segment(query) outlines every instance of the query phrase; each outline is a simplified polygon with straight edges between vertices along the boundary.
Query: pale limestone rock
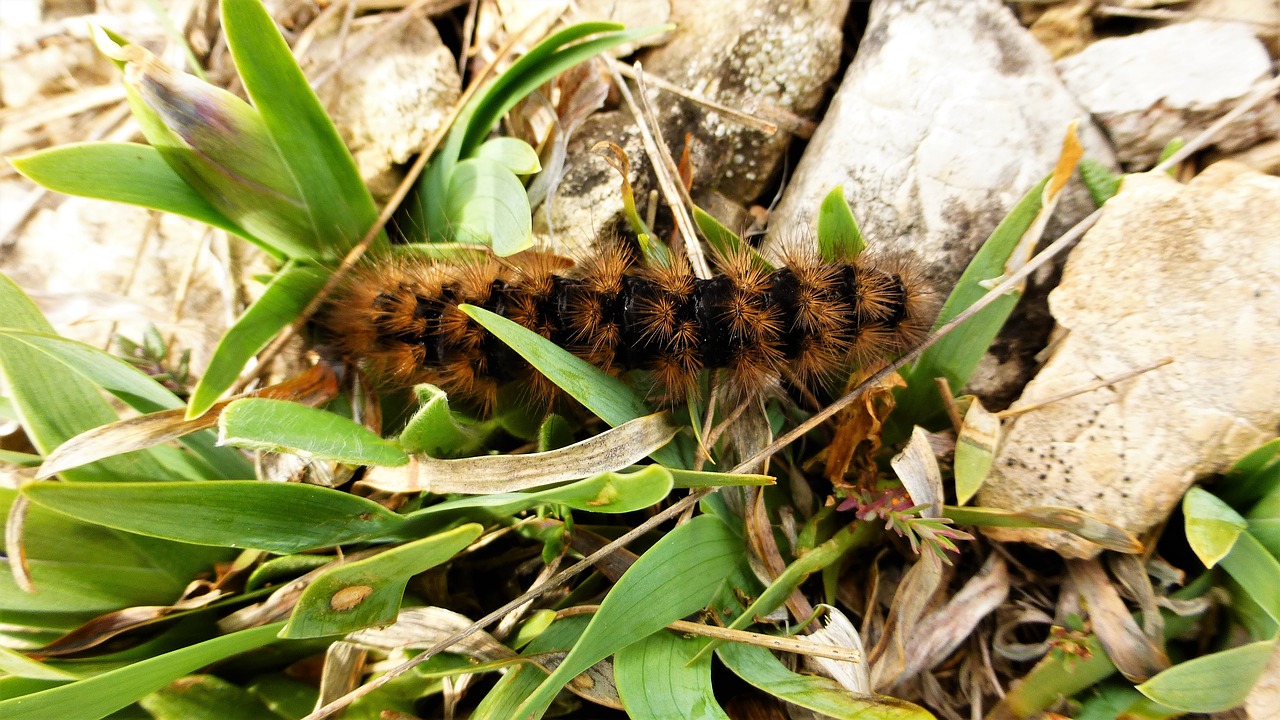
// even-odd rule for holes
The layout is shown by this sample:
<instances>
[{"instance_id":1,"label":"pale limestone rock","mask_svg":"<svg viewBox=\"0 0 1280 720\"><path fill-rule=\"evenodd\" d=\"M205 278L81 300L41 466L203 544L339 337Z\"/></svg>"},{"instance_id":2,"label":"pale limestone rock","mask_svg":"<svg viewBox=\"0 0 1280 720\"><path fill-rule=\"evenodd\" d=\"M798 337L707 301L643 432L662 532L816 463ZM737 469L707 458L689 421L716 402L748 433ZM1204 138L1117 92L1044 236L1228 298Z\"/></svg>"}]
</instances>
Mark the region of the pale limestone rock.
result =
<instances>
[{"instance_id":1,"label":"pale limestone rock","mask_svg":"<svg viewBox=\"0 0 1280 720\"><path fill-rule=\"evenodd\" d=\"M1079 120L1088 155L1107 164L1113 162L1106 143L1059 81L1049 55L998 0L904 0L873 3L869 25L854 60L771 219L771 241L776 247L791 242L811 242L820 200L840 184L863 230L875 248L911 251L922 259L929 274L944 293L964 269L974 252L1023 194L1053 169L1069 122ZM1073 189L1058 210L1062 222L1074 222L1093 208L1082 189Z\"/></svg>"},{"instance_id":2,"label":"pale limestone rock","mask_svg":"<svg viewBox=\"0 0 1280 720\"><path fill-rule=\"evenodd\" d=\"M151 212L141 208L70 196L51 209L38 211L20 232L14 243L0 252L0 269L34 299L59 333L92 345L107 348L113 331L139 341L148 323L154 323L166 337L176 339L176 350L192 349L193 373L201 372L220 336L239 310L234 301L237 291L220 259L202 239L210 230L207 225L165 213L153 228L150 224ZM181 311L174 307L188 270L192 274Z\"/></svg>"},{"instance_id":3,"label":"pale limestone rock","mask_svg":"<svg viewBox=\"0 0 1280 720\"><path fill-rule=\"evenodd\" d=\"M669 42L644 56L643 69L698 95L761 116L793 114L810 119L822 100L828 84L838 69L843 37L842 26L850 0L718 0L714 2L686 2L674 4L672 20L678 25ZM694 193L716 192L746 205L762 193L781 161L792 138L784 126L770 136L672 94L659 93L654 104L673 156L678 158L686 132L693 134Z\"/></svg>"},{"instance_id":4,"label":"pale limestone rock","mask_svg":"<svg viewBox=\"0 0 1280 720\"><path fill-rule=\"evenodd\" d=\"M1141 535L1164 519L1195 478L1222 470L1248 450L1275 436L1280 416L1280 272L1280 178L1261 175L1238 163L1220 162L1184 187L1165 174L1131 176L1069 258L1060 287L1050 295L1050 308L1059 324L1059 338L1041 372L1029 383L1015 408L1171 357L1175 362L1114 386L1067 399L1013 418L1006 426L1004 443L978 501L984 507L1016 509L1047 505L1080 508ZM988 533L999 540L1035 542L1070 557L1091 557L1098 547L1056 531L993 529Z\"/></svg>"},{"instance_id":5,"label":"pale limestone rock","mask_svg":"<svg viewBox=\"0 0 1280 720\"><path fill-rule=\"evenodd\" d=\"M1232 108L1257 85L1270 79L1270 57L1248 23L1197 21L1176 24L1138 34L1098 41L1082 52L1059 62L1058 67L1068 88L1107 130L1120 161L1142 170L1153 165L1168 142L1177 137L1189 140ZM1280 105L1273 98L1252 109L1217 135L1214 145L1226 151L1244 148L1280 133Z\"/></svg>"},{"instance_id":6,"label":"pale limestone rock","mask_svg":"<svg viewBox=\"0 0 1280 720\"><path fill-rule=\"evenodd\" d=\"M1016 20L1008 8L995 0L907 0L872 4L869 26L855 57L770 220L771 247L776 250L794 244L812 244L819 204L834 186L840 185L872 248L918 256L929 280L944 297L980 246L1023 195L1053 169L1070 121L1081 120L1081 136L1089 157L1109 165L1115 163L1105 140L1060 82L1048 52ZM997 406L1012 399L1033 370L1049 326L1043 301L1052 272L1036 275L1024 301L969 386ZM1084 189L1074 182L1067 190L1047 231L1051 238L1095 209Z\"/></svg>"},{"instance_id":7,"label":"pale limestone rock","mask_svg":"<svg viewBox=\"0 0 1280 720\"><path fill-rule=\"evenodd\" d=\"M304 68L310 78L328 71L335 62L341 62L341 70L319 88L319 94L356 161L361 175L379 197L391 194L399 179L383 175L396 164L403 163L424 148L428 140L445 123L461 91L455 59L431 23L418 17L361 52L350 54L344 48L358 47L372 33L380 31L381 23L356 29L340 47L336 32L317 40Z\"/></svg>"}]
</instances>

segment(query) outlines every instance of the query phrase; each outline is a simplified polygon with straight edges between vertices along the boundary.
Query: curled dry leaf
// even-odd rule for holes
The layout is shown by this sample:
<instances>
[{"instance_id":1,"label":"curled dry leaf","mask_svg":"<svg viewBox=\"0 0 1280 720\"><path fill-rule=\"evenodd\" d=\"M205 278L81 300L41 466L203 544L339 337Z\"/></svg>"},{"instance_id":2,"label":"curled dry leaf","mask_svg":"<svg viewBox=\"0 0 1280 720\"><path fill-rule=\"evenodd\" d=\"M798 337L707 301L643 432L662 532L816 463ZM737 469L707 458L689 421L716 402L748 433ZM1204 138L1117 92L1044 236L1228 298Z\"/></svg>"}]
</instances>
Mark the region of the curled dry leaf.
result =
<instances>
[{"instance_id":1,"label":"curled dry leaf","mask_svg":"<svg viewBox=\"0 0 1280 720\"><path fill-rule=\"evenodd\" d=\"M473 624L472 619L442 607L420 607L401 610L395 623L384 627L363 629L346 635L347 642L357 644L385 657L398 650L428 648ZM448 653L459 654L484 662L488 662L512 657L516 654L487 632L481 630L472 633L443 650Z\"/></svg>"},{"instance_id":2,"label":"curled dry leaf","mask_svg":"<svg viewBox=\"0 0 1280 720\"><path fill-rule=\"evenodd\" d=\"M1046 628L1036 632L1046 636L1048 627L1054 625L1054 618L1040 609L1032 607L1021 607L1010 616L999 621L993 639L993 650L1000 657L1016 662L1023 662L1036 660L1044 655L1049 649L1048 640L1037 643L1023 643L1018 640L1018 630L1026 625L1040 625Z\"/></svg>"},{"instance_id":3,"label":"curled dry leaf","mask_svg":"<svg viewBox=\"0 0 1280 720\"><path fill-rule=\"evenodd\" d=\"M223 409L237 397L219 402L203 415L191 420L185 420L186 407L147 414L94 428L72 438L53 450L42 464L37 477L46 478L63 471L122 453L148 448L216 425ZM309 405L319 405L338 396L338 383L333 368L321 362L301 374L283 382L239 397L254 397L295 401Z\"/></svg>"},{"instance_id":4,"label":"curled dry leaf","mask_svg":"<svg viewBox=\"0 0 1280 720\"><path fill-rule=\"evenodd\" d=\"M1170 666L1170 661L1162 648L1151 641L1140 629L1097 558L1089 560L1069 560L1067 566L1073 584L1086 602L1088 615L1095 633L1106 650L1108 657L1125 677L1135 682L1144 681Z\"/></svg>"},{"instance_id":5,"label":"curled dry leaf","mask_svg":"<svg viewBox=\"0 0 1280 720\"><path fill-rule=\"evenodd\" d=\"M173 613L202 607L222 598L221 591L213 591L195 597L182 600L170 606L137 606L102 615L89 621L29 655L34 659L73 655L97 647L122 634L150 624Z\"/></svg>"},{"instance_id":6,"label":"curled dry leaf","mask_svg":"<svg viewBox=\"0 0 1280 720\"><path fill-rule=\"evenodd\" d=\"M944 581L944 566L928 554L922 554L906 574L899 585L890 604L891 609L885 623L884 633L871 654L871 675L872 687L878 691L883 691L895 682L905 667L907 649L916 641L915 632L918 623ZM952 569L946 566L948 575Z\"/></svg>"},{"instance_id":7,"label":"curled dry leaf","mask_svg":"<svg viewBox=\"0 0 1280 720\"><path fill-rule=\"evenodd\" d=\"M891 459L891 465L916 506L923 506L921 517L941 518L944 495L941 472L929 440L929 433L919 426L913 429L911 438L906 447Z\"/></svg>"},{"instance_id":8,"label":"curled dry leaf","mask_svg":"<svg viewBox=\"0 0 1280 720\"><path fill-rule=\"evenodd\" d=\"M318 705L323 705L345 695L358 687L365 670L368 651L357 644L344 641L336 641L326 649L324 666L321 675Z\"/></svg>"},{"instance_id":9,"label":"curled dry leaf","mask_svg":"<svg viewBox=\"0 0 1280 720\"><path fill-rule=\"evenodd\" d=\"M828 605L821 605L818 607L826 613L823 626L811 634L808 639L816 643L823 643L850 649L864 657L863 661L853 662L843 662L812 655L804 655L804 663L808 669L830 677L852 693L867 694L872 693L870 675L860 635L849 619L836 608Z\"/></svg>"},{"instance_id":10,"label":"curled dry leaf","mask_svg":"<svg viewBox=\"0 0 1280 720\"><path fill-rule=\"evenodd\" d=\"M978 623L1002 604L1008 596L1010 585L1007 564L1001 556L992 553L978 574L968 580L962 589L943 606L926 617L913 631L914 642L908 647L904 669L896 682L902 682L943 662L957 647L971 636Z\"/></svg>"},{"instance_id":11,"label":"curled dry leaf","mask_svg":"<svg viewBox=\"0 0 1280 720\"><path fill-rule=\"evenodd\" d=\"M1126 530L1086 512L1072 508L1058 507L1035 507L1019 511L999 510L991 508L948 507L946 515L961 525L976 525L988 528L1024 528L1051 529L1069 533L1106 549L1124 553L1139 553L1143 551L1143 544Z\"/></svg>"},{"instance_id":12,"label":"curled dry leaf","mask_svg":"<svg viewBox=\"0 0 1280 720\"><path fill-rule=\"evenodd\" d=\"M419 492L477 494L518 492L623 469L637 462L667 444L679 430L664 412L639 418L572 445L552 451L522 455L501 455L445 460L416 455L408 466L371 468L362 485L389 492Z\"/></svg>"}]
</instances>

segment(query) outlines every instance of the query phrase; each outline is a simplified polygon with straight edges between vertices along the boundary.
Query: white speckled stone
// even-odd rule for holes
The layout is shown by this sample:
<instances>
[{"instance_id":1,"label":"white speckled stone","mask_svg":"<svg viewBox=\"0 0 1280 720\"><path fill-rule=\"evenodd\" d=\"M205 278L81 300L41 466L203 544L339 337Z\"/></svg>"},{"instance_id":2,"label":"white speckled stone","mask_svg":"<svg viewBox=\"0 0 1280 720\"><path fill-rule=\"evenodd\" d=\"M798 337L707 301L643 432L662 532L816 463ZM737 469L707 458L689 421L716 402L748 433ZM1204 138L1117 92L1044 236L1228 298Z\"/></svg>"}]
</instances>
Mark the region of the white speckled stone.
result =
<instances>
[{"instance_id":1,"label":"white speckled stone","mask_svg":"<svg viewBox=\"0 0 1280 720\"><path fill-rule=\"evenodd\" d=\"M1223 470L1245 452L1275 436L1280 419L1280 199L1280 178L1262 175L1234 162L1215 164L1184 187L1166 174L1130 176L1103 216L1070 255L1060 286L1050 295L1050 308L1059 325L1059 338L1042 370L1027 386L1014 409L1172 356L1173 363L1110 387L1070 398L1015 417L1004 427L1005 437L991 474L977 498L981 506L1010 509L1046 506L1077 507L1140 535L1162 521L1197 477ZM1071 557L1093 557L1099 547L1060 532L992 528L988 534L1000 540L1033 542Z\"/></svg>"}]
</instances>

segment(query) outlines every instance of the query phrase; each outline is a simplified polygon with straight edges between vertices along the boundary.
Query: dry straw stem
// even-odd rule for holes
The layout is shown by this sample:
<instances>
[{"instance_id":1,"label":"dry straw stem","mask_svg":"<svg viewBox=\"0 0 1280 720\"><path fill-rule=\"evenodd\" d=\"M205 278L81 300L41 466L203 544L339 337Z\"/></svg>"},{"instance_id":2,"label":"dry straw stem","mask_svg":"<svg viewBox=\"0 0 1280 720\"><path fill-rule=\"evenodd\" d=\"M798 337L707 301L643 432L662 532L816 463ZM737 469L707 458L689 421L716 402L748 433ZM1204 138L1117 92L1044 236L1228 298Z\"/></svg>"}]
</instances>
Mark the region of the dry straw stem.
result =
<instances>
[{"instance_id":1,"label":"dry straw stem","mask_svg":"<svg viewBox=\"0 0 1280 720\"><path fill-rule=\"evenodd\" d=\"M651 84L656 88L671 93L729 118L744 126L771 135L777 132L778 128L777 124L757 117L743 110L725 105L697 94L651 73L644 73L643 77L646 83ZM613 69L626 78L637 80L643 75L635 69L615 61Z\"/></svg>"},{"instance_id":2,"label":"dry straw stem","mask_svg":"<svg viewBox=\"0 0 1280 720\"><path fill-rule=\"evenodd\" d=\"M631 110L661 189L672 212L677 226L685 240L684 247L694 273L700 278L708 279L713 275L705 259L691 215L692 200L683 184L677 181L678 169L661 135L660 127L647 96L647 91L641 66L636 62L634 72L640 92L639 103L618 71L618 62L608 58L608 65L619 90Z\"/></svg>"},{"instance_id":3,"label":"dry straw stem","mask_svg":"<svg viewBox=\"0 0 1280 720\"><path fill-rule=\"evenodd\" d=\"M788 636L778 636L679 620L666 625L667 629L680 633L751 645L789 653L854 663L862 663L863 654L857 650L840 646L820 643ZM568 608L557 613L557 618L596 613L600 605L583 605Z\"/></svg>"},{"instance_id":4,"label":"dry straw stem","mask_svg":"<svg viewBox=\"0 0 1280 720\"><path fill-rule=\"evenodd\" d=\"M531 590L433 646L421 654L307 716L303 720L320 720L334 715L356 700L409 671L455 643L496 621L527 602L563 585L569 580L601 559L663 523L691 508L713 489L701 489L682 499L559 574L546 584ZM914 350L866 380L845 396L731 471L740 473L775 453L856 400L865 391L918 356L928 347L957 328L962 323L1003 295L1082 236L1101 216L1100 208L1088 216L978 300L975 304L939 329ZM1157 173L1180 162L1212 140L1225 125L1280 88L1280 77L1261 87L1193 140L1152 170Z\"/></svg>"}]
</instances>

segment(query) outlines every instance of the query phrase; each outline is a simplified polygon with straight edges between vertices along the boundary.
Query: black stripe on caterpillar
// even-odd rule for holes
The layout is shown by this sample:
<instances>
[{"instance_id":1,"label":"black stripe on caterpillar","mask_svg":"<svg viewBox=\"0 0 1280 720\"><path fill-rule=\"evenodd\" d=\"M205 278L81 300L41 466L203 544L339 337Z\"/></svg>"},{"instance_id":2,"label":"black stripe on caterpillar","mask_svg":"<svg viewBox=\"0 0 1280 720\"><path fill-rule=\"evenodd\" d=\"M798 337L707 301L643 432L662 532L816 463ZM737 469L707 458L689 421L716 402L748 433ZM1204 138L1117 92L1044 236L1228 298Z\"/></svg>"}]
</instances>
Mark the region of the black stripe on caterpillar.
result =
<instances>
[{"instance_id":1,"label":"black stripe on caterpillar","mask_svg":"<svg viewBox=\"0 0 1280 720\"><path fill-rule=\"evenodd\" d=\"M699 279L681 261L666 269L638 263L629 249L613 243L593 257L577 265L547 253L529 252L500 261L495 258L469 264L449 264L405 256L366 264L354 270L321 314L322 337L350 362L358 364L384 385L436 384L452 396L472 399L487 407L502 383L519 382L536 396L551 397L556 389L521 358L457 308L462 303L483 307L532 330L606 370L643 369L652 373L657 391L668 401L683 401L704 369L723 369L728 387L739 395L766 392L782 379L810 383L840 368L849 359L862 365L902 353L922 340L937 314L934 296L908 261L860 257L826 263L814 257L790 257L776 270L763 269L746 255L717 259L718 276Z\"/></svg>"}]
</instances>

